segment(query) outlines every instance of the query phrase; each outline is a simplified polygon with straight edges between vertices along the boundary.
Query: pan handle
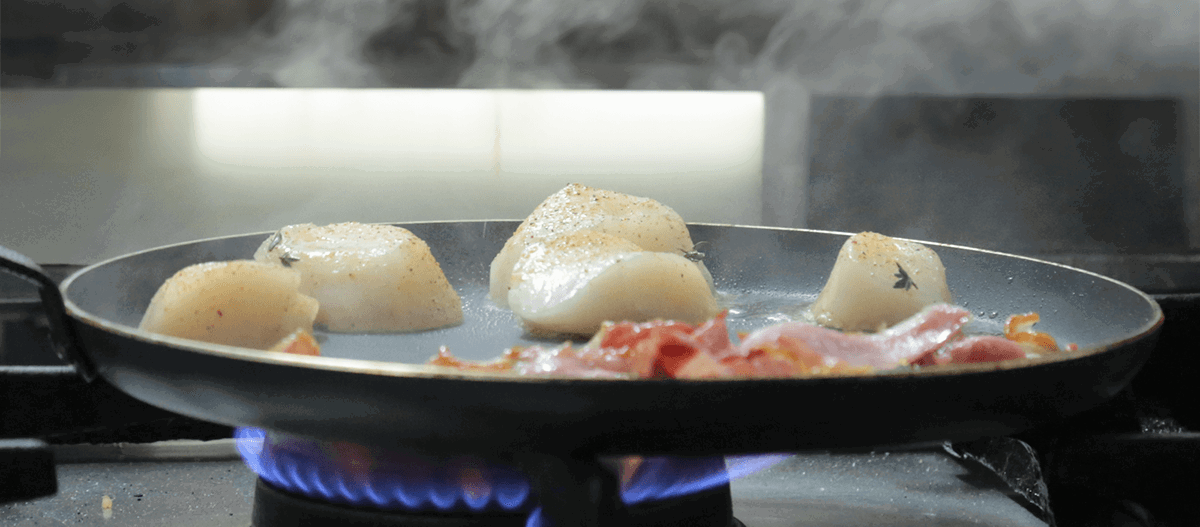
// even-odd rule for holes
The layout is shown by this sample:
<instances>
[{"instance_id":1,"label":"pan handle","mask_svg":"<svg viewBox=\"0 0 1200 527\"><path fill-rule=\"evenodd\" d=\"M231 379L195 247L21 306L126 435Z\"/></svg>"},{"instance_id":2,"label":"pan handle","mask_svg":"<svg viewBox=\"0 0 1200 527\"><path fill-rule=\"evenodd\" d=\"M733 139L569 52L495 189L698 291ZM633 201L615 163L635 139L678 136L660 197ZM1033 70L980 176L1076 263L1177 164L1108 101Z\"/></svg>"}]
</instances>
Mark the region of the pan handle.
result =
<instances>
[{"instance_id":1,"label":"pan handle","mask_svg":"<svg viewBox=\"0 0 1200 527\"><path fill-rule=\"evenodd\" d=\"M0 269L32 283L38 287L44 310L49 322L52 345L57 355L74 367L81 377L90 382L97 377L95 366L85 357L80 347L72 325L67 317L63 296L57 284L47 276L44 270L29 258L0 244Z\"/></svg>"}]
</instances>

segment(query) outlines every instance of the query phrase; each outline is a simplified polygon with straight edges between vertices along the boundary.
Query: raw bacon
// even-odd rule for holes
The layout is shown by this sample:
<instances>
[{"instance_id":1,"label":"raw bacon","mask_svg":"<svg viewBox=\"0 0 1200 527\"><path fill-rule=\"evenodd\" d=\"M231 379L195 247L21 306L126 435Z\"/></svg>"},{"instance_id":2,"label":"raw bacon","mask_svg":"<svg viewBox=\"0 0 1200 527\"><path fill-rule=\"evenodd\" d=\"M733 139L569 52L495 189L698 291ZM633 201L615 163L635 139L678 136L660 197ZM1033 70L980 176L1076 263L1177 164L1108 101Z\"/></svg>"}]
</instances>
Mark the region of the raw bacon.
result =
<instances>
[{"instance_id":1,"label":"raw bacon","mask_svg":"<svg viewBox=\"0 0 1200 527\"><path fill-rule=\"evenodd\" d=\"M927 354L913 363L920 366L949 364L954 363L970 363L993 362L1016 359L1022 359L1027 357L1023 345L1004 337L994 336L975 336L956 341L940 352Z\"/></svg>"},{"instance_id":2,"label":"raw bacon","mask_svg":"<svg viewBox=\"0 0 1200 527\"><path fill-rule=\"evenodd\" d=\"M864 373L907 365L928 365L1024 358L1021 345L999 337L974 337L954 342L970 317L965 309L948 305L933 305L895 327L877 334L848 334L801 322L782 323L751 333L737 346L730 341L724 313L699 326L670 321L607 324L587 345L575 349L568 344L554 348L533 347L509 349L500 359L480 363L457 360L445 348L429 363L468 369L511 372L526 375L568 375L585 377L674 378L786 377L833 373Z\"/></svg>"},{"instance_id":3,"label":"raw bacon","mask_svg":"<svg viewBox=\"0 0 1200 527\"><path fill-rule=\"evenodd\" d=\"M742 355L749 356L753 350L767 346L778 346L790 339L800 346L824 358L825 365L832 367L841 361L852 367L866 366L877 369L888 369L914 362L925 355L933 353L960 333L962 327L970 318L969 312L962 308L944 304L930 306L901 323L877 334L849 334L801 322L788 322L764 328L749 335L738 348Z\"/></svg>"},{"instance_id":4,"label":"raw bacon","mask_svg":"<svg viewBox=\"0 0 1200 527\"><path fill-rule=\"evenodd\" d=\"M569 343L559 347L549 348L538 346L523 348L510 348L501 357L488 361L470 361L457 358L444 345L439 351L438 355L428 361L430 365L444 366L464 370L498 372L509 372L525 375L566 375L584 378L618 378L633 377L630 373L633 369L631 357L625 350L614 349L572 348Z\"/></svg>"},{"instance_id":5,"label":"raw bacon","mask_svg":"<svg viewBox=\"0 0 1200 527\"><path fill-rule=\"evenodd\" d=\"M725 314L723 313L699 326L667 321L658 321L635 324L626 323L606 325L592 342L600 349L617 350L627 350L634 368L633 373L640 377L677 377L680 371L696 360L701 355L718 356L726 354L733 350L725 323ZM692 372L698 376L700 363L689 366Z\"/></svg>"}]
</instances>

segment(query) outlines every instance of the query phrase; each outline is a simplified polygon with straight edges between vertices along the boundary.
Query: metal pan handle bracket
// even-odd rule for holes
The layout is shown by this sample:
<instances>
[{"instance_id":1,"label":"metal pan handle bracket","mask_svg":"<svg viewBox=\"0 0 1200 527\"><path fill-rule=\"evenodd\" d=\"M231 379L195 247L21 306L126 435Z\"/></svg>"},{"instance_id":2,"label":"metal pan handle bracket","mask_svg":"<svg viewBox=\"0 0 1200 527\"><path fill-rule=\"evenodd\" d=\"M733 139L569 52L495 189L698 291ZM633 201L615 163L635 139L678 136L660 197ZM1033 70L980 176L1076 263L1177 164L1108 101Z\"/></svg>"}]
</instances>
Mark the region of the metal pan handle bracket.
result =
<instances>
[{"instance_id":1,"label":"metal pan handle bracket","mask_svg":"<svg viewBox=\"0 0 1200 527\"><path fill-rule=\"evenodd\" d=\"M52 344L58 356L73 366L80 376L90 382L97 377L95 366L83 355L73 328L67 316L63 296L57 284L46 274L44 270L29 258L4 246L0 246L0 269L33 283L38 287L44 310L49 322Z\"/></svg>"},{"instance_id":2,"label":"metal pan handle bracket","mask_svg":"<svg viewBox=\"0 0 1200 527\"><path fill-rule=\"evenodd\" d=\"M596 459L561 457L550 454L530 454L517 454L515 459L531 479L541 507L540 515L552 526L602 527L627 525L631 523L627 509L621 500L617 473Z\"/></svg>"}]
</instances>

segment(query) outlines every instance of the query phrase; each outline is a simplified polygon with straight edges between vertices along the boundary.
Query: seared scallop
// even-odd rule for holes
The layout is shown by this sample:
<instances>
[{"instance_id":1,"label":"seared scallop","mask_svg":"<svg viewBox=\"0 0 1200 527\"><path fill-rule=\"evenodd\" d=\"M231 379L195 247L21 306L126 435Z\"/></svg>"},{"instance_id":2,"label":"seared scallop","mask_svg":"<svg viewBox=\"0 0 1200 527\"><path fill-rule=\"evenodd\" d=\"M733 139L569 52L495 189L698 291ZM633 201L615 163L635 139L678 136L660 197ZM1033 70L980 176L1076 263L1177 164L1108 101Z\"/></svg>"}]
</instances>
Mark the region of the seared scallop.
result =
<instances>
[{"instance_id":1,"label":"seared scallop","mask_svg":"<svg viewBox=\"0 0 1200 527\"><path fill-rule=\"evenodd\" d=\"M641 250L683 255L694 247L685 222L673 209L654 200L585 186L580 184L571 184L547 198L525 219L492 262L490 270L490 298L499 305L506 306L508 301L510 282L514 274L514 268L528 246L581 230L588 230L604 233L628 240ZM702 264L697 264L701 271L711 283Z\"/></svg>"},{"instance_id":2,"label":"seared scallop","mask_svg":"<svg viewBox=\"0 0 1200 527\"><path fill-rule=\"evenodd\" d=\"M670 319L699 324L717 314L718 310L707 276L695 263L678 254L648 251L627 239L601 232L584 230L526 245L512 272L512 284L507 295L508 304L529 332L536 334L593 334L606 321L645 321L655 319Z\"/></svg>"},{"instance_id":3,"label":"seared scallop","mask_svg":"<svg viewBox=\"0 0 1200 527\"><path fill-rule=\"evenodd\" d=\"M951 303L951 295L946 282L945 269L937 254L924 245L871 232L863 232L850 237L842 247L824 288L810 309L818 324L848 331L877 331L901 322L932 304Z\"/></svg>"},{"instance_id":4,"label":"seared scallop","mask_svg":"<svg viewBox=\"0 0 1200 527\"><path fill-rule=\"evenodd\" d=\"M287 226L265 240L255 253L255 260L299 271L301 277L300 290L321 302L315 323L331 331L372 333L417 331L457 324L463 319L460 297L449 283L426 243L406 229L393 226L350 222L323 226L308 224Z\"/></svg>"},{"instance_id":5,"label":"seared scallop","mask_svg":"<svg viewBox=\"0 0 1200 527\"><path fill-rule=\"evenodd\" d=\"M252 261L229 261L197 264L184 268L163 283L152 299L139 327L143 331L213 343L267 350L281 339L298 330L311 331L318 311L318 301L299 292L301 274L294 270Z\"/></svg>"}]
</instances>

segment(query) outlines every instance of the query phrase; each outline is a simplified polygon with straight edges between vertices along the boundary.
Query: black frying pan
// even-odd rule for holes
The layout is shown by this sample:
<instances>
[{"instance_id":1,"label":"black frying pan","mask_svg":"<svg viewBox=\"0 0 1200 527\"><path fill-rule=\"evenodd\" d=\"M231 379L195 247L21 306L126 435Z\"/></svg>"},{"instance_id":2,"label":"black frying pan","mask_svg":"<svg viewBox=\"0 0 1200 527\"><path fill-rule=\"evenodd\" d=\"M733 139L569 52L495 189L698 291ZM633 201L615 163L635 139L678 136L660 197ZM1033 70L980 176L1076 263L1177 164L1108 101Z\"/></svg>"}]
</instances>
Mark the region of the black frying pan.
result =
<instances>
[{"instance_id":1,"label":"black frying pan","mask_svg":"<svg viewBox=\"0 0 1200 527\"><path fill-rule=\"evenodd\" d=\"M155 290L177 270L198 262L249 258L268 233L211 239L143 251L90 266L69 277L61 286L62 297L31 261L6 249L3 266L43 285L43 297L63 343L63 354L86 376L99 375L136 398L177 413L230 425L255 426L319 438L450 452L540 452L578 455L744 453L909 444L1007 434L1062 418L1101 403L1124 387L1148 356L1164 317L1154 300L1128 285L1085 271L1026 258L954 246L930 244L941 256L955 300L988 320L1026 311L1041 312L1039 329L1080 346L1079 351L1045 359L846 377L752 380L601 380L517 377L459 372L420 365L446 343L460 358L492 358L509 346L529 342L510 313L487 301L489 263L518 224L510 220L401 224L426 241L463 299L466 320L461 326L416 334L380 335L321 334L323 357L296 356L215 345L139 332L136 327ZM708 242L706 262L731 311L731 329L744 331L768 324L776 315L794 313L816 298L847 234L804 230L691 224L692 239Z\"/></svg>"}]
</instances>

